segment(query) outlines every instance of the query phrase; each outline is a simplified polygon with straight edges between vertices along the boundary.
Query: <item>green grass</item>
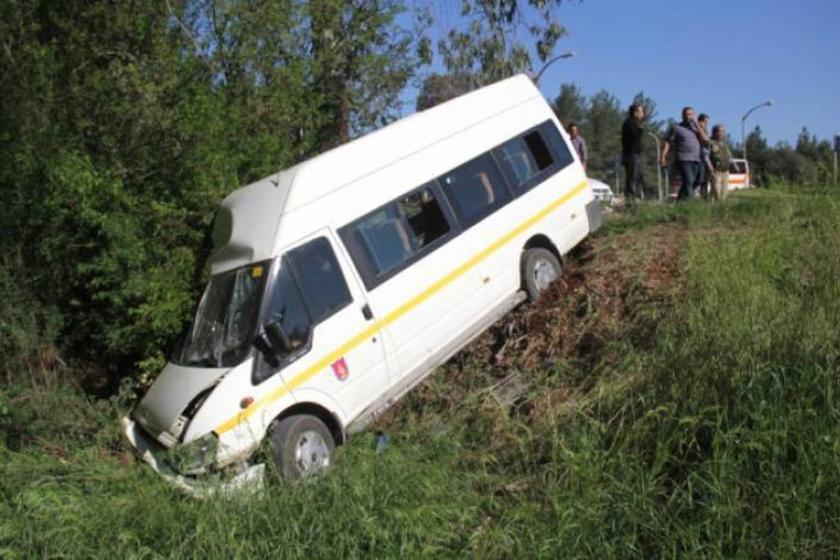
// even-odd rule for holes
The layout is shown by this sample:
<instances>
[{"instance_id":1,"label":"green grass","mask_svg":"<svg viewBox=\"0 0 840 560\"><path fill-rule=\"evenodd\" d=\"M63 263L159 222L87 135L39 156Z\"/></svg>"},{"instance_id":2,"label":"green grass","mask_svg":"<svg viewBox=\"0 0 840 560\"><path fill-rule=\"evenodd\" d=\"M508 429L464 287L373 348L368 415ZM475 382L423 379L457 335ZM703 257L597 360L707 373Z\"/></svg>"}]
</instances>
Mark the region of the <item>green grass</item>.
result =
<instances>
[{"instance_id":1,"label":"green grass","mask_svg":"<svg viewBox=\"0 0 840 560\"><path fill-rule=\"evenodd\" d=\"M422 557L838 557L840 546L840 196L828 190L745 192L720 206L700 203L638 208L611 221L597 243L607 245L619 235L643 236L664 223L688 232L680 259L680 284L666 300L632 300L639 314L654 316L656 328L642 345L628 333L606 345L594 366L563 360L532 373L526 400L535 400L572 379L588 388L574 404L532 413L499 410L481 389L495 377L468 354L453 387L446 367L395 411L386 426L393 441L383 454L374 453L371 434L362 435L340 451L338 466L326 477L296 485L275 483L259 498L193 501L168 488L149 469L131 460L116 428L120 405L115 401L90 401L69 388L51 392L5 387L0 396L0 516L0 557L311 557L315 558Z\"/></svg>"}]
</instances>

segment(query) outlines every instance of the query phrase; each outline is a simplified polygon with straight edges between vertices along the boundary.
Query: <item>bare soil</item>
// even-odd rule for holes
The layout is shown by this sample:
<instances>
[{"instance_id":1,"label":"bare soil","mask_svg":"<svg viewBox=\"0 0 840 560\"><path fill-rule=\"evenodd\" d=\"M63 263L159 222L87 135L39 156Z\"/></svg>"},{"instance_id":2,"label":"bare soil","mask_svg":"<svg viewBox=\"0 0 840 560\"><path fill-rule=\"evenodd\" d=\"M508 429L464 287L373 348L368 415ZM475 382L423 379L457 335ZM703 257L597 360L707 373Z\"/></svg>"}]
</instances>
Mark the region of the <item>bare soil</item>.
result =
<instances>
[{"instance_id":1,"label":"bare soil","mask_svg":"<svg viewBox=\"0 0 840 560\"><path fill-rule=\"evenodd\" d=\"M474 342L460 352L444 366L445 373L438 373L414 391L409 403L398 405L377 424L382 428L397 421L398 411L411 407L414 418L427 407L441 412L461 402L468 394L491 392L497 387L504 393L503 401L510 401L509 393L512 386L525 391L530 383L561 363L569 364L578 372L591 372L621 358L612 349L611 342L621 342L644 346L651 345L656 327L655 313L649 311L669 306L680 291L680 256L687 240L687 233L677 224L666 224L617 235L594 238L585 242L564 260L563 275L539 302L524 304L500 320ZM570 404L595 384L593 375L567 378L551 383L552 388L537 401L529 403L528 409L542 410ZM446 376L446 390L435 385L438 375Z\"/></svg>"}]
</instances>

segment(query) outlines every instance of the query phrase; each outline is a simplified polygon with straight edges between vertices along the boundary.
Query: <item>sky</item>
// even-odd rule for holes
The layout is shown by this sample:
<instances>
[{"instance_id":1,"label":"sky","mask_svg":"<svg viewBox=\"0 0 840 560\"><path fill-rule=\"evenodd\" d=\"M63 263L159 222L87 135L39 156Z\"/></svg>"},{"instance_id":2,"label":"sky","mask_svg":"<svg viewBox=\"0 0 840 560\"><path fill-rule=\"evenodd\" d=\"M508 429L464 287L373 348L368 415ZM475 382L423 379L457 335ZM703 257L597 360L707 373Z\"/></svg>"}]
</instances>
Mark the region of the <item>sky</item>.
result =
<instances>
[{"instance_id":1,"label":"sky","mask_svg":"<svg viewBox=\"0 0 840 560\"><path fill-rule=\"evenodd\" d=\"M540 88L549 101L555 98L564 82L575 82L588 97L603 88L617 97L625 108L640 90L657 103L658 119L679 118L680 109L687 104L710 115L713 123L724 123L735 140L740 138L740 117L750 108L770 98L774 105L754 111L747 120L747 132L758 124L771 145L783 140L793 144L803 126L823 140L840 133L840 0L565 0L557 13L569 34L559 42L556 53L573 50L576 56L553 64L540 79ZM450 21L457 19L458 0L449 0L441 10Z\"/></svg>"}]
</instances>

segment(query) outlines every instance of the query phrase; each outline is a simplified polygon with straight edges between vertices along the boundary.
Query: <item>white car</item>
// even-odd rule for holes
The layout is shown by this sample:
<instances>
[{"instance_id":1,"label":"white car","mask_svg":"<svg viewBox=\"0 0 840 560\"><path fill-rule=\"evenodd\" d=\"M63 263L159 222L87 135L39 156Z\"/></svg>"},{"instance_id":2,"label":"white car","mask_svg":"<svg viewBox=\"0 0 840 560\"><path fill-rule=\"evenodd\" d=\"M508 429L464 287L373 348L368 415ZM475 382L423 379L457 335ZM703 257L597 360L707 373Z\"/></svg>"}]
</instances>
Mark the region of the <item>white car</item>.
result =
<instances>
[{"instance_id":1,"label":"white car","mask_svg":"<svg viewBox=\"0 0 840 560\"><path fill-rule=\"evenodd\" d=\"M588 183L594 194L596 199L610 206L614 197L614 194L610 186L603 182L592 178L588 178Z\"/></svg>"}]
</instances>

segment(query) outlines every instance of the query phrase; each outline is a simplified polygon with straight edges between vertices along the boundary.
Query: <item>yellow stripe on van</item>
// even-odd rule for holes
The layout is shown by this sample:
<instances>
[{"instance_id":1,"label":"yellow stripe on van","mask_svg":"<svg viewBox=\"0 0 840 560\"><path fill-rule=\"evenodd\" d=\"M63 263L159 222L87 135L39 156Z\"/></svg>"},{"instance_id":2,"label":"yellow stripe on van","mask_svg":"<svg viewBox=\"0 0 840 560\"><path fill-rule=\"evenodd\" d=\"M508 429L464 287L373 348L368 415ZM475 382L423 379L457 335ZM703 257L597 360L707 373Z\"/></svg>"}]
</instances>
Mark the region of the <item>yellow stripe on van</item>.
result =
<instances>
[{"instance_id":1,"label":"yellow stripe on van","mask_svg":"<svg viewBox=\"0 0 840 560\"><path fill-rule=\"evenodd\" d=\"M284 384L218 426L214 431L220 436L246 420L263 406L276 400L298 387L385 327L394 322L465 273L476 265L585 189L588 182L583 181L571 190L510 231L450 272L367 328L356 335Z\"/></svg>"}]
</instances>

